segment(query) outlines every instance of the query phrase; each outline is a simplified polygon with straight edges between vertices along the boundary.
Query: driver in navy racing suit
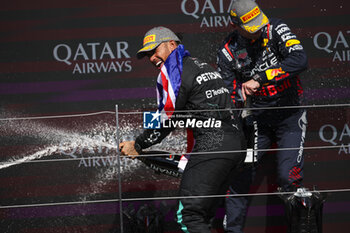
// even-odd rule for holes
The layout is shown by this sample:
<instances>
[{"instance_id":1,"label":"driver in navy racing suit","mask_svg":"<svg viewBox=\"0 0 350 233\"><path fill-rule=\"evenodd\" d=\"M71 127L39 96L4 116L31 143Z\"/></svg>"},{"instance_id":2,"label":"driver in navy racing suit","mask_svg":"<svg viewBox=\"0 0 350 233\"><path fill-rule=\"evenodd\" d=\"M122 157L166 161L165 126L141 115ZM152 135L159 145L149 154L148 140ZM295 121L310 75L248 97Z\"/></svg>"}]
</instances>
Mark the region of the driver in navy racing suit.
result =
<instances>
[{"instance_id":1,"label":"driver in navy racing suit","mask_svg":"<svg viewBox=\"0 0 350 233\"><path fill-rule=\"evenodd\" d=\"M307 57L300 41L283 20L273 18L268 19L253 0L238 0L233 3L230 13L234 30L224 41L218 51L217 63L218 69L231 93L231 97L236 106L243 107L245 103L251 103L250 107L258 109L252 111L252 115L245 118L245 124L255 126L255 142L254 149L269 149L272 142L276 142L279 148L296 148L293 150L281 150L276 153L278 182L283 191L292 191L302 186L303 172L303 146L306 129L306 111L297 107L283 108L285 106L300 106L301 98L303 91L298 75L307 68ZM226 224L227 232L242 232L249 199L244 197L236 198L226 198L226 211L227 217ZM230 189L230 193L248 193L255 169L251 167L241 173L240 177L236 178ZM259 160L265 152L255 151L254 156ZM267 109L271 107L283 107L278 109Z\"/></svg>"}]
</instances>

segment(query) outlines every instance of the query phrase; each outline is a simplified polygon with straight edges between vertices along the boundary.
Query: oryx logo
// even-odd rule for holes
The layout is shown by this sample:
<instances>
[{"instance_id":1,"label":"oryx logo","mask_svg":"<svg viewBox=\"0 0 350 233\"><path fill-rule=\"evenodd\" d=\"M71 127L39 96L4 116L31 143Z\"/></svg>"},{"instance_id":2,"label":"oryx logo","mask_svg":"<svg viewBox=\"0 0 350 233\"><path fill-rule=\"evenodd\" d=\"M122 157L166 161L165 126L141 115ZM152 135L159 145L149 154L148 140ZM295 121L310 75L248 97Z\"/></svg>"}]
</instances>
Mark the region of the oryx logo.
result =
<instances>
[{"instance_id":1,"label":"oryx logo","mask_svg":"<svg viewBox=\"0 0 350 233\"><path fill-rule=\"evenodd\" d=\"M143 127L146 129L159 129L161 126L161 115L158 111L156 112L144 112L143 117Z\"/></svg>"}]
</instances>

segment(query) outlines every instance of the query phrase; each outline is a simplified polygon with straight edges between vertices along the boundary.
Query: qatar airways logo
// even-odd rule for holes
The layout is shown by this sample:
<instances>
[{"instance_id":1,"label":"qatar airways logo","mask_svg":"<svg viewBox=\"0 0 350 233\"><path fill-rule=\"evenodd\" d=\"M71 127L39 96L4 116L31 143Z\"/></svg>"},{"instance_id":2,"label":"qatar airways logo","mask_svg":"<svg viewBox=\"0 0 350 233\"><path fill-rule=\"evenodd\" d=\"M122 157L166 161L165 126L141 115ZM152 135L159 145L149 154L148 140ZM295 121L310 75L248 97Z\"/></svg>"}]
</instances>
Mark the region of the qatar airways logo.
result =
<instances>
[{"instance_id":1,"label":"qatar airways logo","mask_svg":"<svg viewBox=\"0 0 350 233\"><path fill-rule=\"evenodd\" d=\"M181 5L181 9L184 14L192 17L200 22L200 28L210 28L227 27L230 23L230 17L229 13L232 5L235 0L182 0Z\"/></svg>"},{"instance_id":2,"label":"qatar airways logo","mask_svg":"<svg viewBox=\"0 0 350 233\"><path fill-rule=\"evenodd\" d=\"M67 156L71 157L71 158L79 160L78 167L115 167L118 163L117 156L115 156L117 152L115 142L110 142L106 143L105 138L99 135L95 135L90 139L85 140L87 141L79 141L72 143L72 139L63 140L60 142L59 151L60 155ZM106 145L111 145L110 147L106 147Z\"/></svg>"},{"instance_id":3,"label":"qatar airways logo","mask_svg":"<svg viewBox=\"0 0 350 233\"><path fill-rule=\"evenodd\" d=\"M65 63L67 65L72 67L72 73L75 74L108 73L115 72L128 72L132 71L130 56L128 52L129 47L128 42L124 41L113 42L115 43L103 42L98 42L78 43L77 45L59 44L54 47L53 52L53 56L56 61Z\"/></svg>"},{"instance_id":4,"label":"qatar airways logo","mask_svg":"<svg viewBox=\"0 0 350 233\"><path fill-rule=\"evenodd\" d=\"M330 144L334 146L340 146L340 148L338 152L339 156L341 154L346 154L346 155L350 154L350 129L348 123L346 123L342 129L337 129L335 125L330 124L326 124L322 126L319 130L319 136L322 141Z\"/></svg>"},{"instance_id":5,"label":"qatar airways logo","mask_svg":"<svg viewBox=\"0 0 350 233\"><path fill-rule=\"evenodd\" d=\"M313 39L314 46L318 49L323 51L331 55L332 57L332 61L335 62L343 62L350 61L350 51L349 47L350 37L350 30L346 30L348 31L338 31L337 35L335 36L331 36L331 34L327 32L320 32L316 33Z\"/></svg>"}]
</instances>

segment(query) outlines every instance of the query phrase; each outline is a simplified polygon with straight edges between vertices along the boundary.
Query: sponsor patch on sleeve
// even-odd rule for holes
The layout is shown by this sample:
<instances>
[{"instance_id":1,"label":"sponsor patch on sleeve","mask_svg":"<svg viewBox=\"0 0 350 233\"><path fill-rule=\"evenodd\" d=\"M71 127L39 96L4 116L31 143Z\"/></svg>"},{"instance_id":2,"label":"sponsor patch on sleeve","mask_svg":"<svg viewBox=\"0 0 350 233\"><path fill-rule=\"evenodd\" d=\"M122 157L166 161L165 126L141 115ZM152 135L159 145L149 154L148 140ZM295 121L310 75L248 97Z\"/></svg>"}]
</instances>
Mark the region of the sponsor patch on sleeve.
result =
<instances>
[{"instance_id":1,"label":"sponsor patch on sleeve","mask_svg":"<svg viewBox=\"0 0 350 233\"><path fill-rule=\"evenodd\" d=\"M290 39L292 40L288 40L286 43L286 47L288 47L298 44L300 44L300 41L296 39Z\"/></svg>"}]
</instances>

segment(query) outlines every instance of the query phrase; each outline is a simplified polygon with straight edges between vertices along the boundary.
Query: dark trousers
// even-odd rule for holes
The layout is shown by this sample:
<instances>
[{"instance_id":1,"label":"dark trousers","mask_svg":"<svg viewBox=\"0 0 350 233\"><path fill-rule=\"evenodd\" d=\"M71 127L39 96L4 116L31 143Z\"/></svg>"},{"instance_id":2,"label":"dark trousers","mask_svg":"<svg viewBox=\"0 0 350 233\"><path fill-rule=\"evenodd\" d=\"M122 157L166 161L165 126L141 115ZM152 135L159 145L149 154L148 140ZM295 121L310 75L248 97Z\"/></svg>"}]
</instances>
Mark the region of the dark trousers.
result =
<instances>
[{"instance_id":1,"label":"dark trousers","mask_svg":"<svg viewBox=\"0 0 350 233\"><path fill-rule=\"evenodd\" d=\"M227 153L215 153L210 155L200 154L193 154L190 158L183 174L180 186L180 196L195 196L218 195L223 195L227 192L229 184L236 171L237 166L242 163L246 153ZM184 198L180 199L177 214L178 222L180 225L183 232L198 233L211 233L210 228L210 221L215 215L218 204L225 198L206 198L198 197L196 198ZM229 143L226 139L220 151L237 150L241 150L245 148L245 144L241 144L241 139L236 137L236 141Z\"/></svg>"},{"instance_id":2,"label":"dark trousers","mask_svg":"<svg viewBox=\"0 0 350 233\"><path fill-rule=\"evenodd\" d=\"M272 142L276 142L279 149L290 148L294 149L283 150L277 151L276 155L278 183L283 191L293 191L298 187L302 186L304 158L303 155L303 146L305 138L306 128L306 111L302 110L275 110L264 114L256 118L258 132L257 145L257 149L266 149L270 148ZM245 197L230 197L226 199L227 232L241 233L243 230L249 198ZM231 194L241 194L248 193L255 174L255 167L250 167L239 174L233 181L229 189ZM257 160L259 161L266 152L257 152Z\"/></svg>"}]
</instances>

